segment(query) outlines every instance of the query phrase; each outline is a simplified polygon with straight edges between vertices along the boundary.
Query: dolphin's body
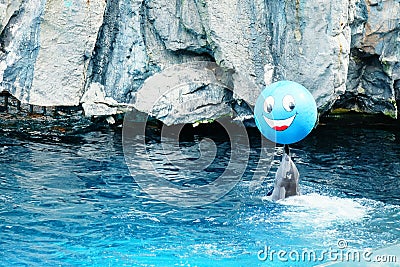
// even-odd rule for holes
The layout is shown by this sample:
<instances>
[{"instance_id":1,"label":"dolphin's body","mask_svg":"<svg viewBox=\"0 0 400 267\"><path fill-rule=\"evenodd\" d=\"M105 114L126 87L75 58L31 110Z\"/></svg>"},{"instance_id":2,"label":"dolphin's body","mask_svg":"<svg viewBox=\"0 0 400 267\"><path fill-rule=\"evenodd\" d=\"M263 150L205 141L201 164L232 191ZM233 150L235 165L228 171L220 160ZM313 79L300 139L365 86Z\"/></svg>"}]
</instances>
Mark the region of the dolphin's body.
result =
<instances>
[{"instance_id":1,"label":"dolphin's body","mask_svg":"<svg viewBox=\"0 0 400 267\"><path fill-rule=\"evenodd\" d=\"M299 180L299 173L297 168L288 154L284 153L279 167L278 168L275 178L275 182L274 187L272 194L272 200L276 201L282 199L292 196L300 195Z\"/></svg>"}]
</instances>

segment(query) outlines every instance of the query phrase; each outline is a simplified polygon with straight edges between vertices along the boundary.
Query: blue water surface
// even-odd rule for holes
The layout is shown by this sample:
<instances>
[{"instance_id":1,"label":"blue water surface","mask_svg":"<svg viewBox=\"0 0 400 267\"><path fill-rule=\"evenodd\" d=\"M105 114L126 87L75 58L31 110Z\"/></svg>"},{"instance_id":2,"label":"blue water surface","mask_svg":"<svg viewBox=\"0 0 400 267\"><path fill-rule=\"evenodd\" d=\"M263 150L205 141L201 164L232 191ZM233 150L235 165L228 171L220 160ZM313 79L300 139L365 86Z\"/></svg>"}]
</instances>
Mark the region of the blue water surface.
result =
<instances>
[{"instance_id":1,"label":"blue water surface","mask_svg":"<svg viewBox=\"0 0 400 267\"><path fill-rule=\"evenodd\" d=\"M269 256L263 261L259 259L265 249L274 250L297 251L312 250L318 252L328 249L338 250L338 242L346 242L346 249L380 248L399 243L400 233L400 135L394 130L356 128L344 129L328 126L321 126L302 142L292 146L293 159L301 175L301 187L303 195L276 202L270 201L266 195L272 185L281 149L276 150L271 171L262 187L257 190L250 190L251 175L256 166L250 163L244 176L231 192L217 202L203 206L188 208L171 206L149 196L137 185L126 165L122 148L121 131L107 129L78 135L73 138L61 140L57 137L23 136L10 132L3 132L0 139L0 266L247 266L312 266L326 262L327 258L311 261L293 260L283 261ZM195 174L206 181L222 172L225 162L221 159L214 169ZM160 144L156 141L149 143L149 151L156 154ZM195 134L192 139L182 142L196 145L203 137ZM218 140L218 147L229 147L229 140ZM138 155L137 175L146 173L140 166L140 155ZM165 165L165 175L170 175L174 170ZM221 149L227 161L231 152ZM252 148L252 153L256 154L258 148L256 143ZM251 132L250 137L256 139L260 137ZM188 153L187 158L196 156ZM163 173L162 165L158 170Z\"/></svg>"}]
</instances>

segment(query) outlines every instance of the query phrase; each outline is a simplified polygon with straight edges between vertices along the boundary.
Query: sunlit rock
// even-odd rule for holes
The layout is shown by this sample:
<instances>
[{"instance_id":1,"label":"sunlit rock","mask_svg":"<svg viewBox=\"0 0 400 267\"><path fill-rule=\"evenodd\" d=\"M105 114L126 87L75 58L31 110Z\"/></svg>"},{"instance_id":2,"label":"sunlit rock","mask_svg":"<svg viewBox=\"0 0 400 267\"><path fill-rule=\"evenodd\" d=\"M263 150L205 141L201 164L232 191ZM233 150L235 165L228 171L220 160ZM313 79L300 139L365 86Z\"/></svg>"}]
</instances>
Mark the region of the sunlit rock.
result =
<instances>
[{"instance_id":1,"label":"sunlit rock","mask_svg":"<svg viewBox=\"0 0 400 267\"><path fill-rule=\"evenodd\" d=\"M400 4L398 0L282 1L240 1L220 0L180 1L158 0L151 1L129 0L102 1L84 0L43 0L9 1L0 1L0 91L6 90L24 103L42 106L71 106L82 105L86 115L109 115L135 104L138 108L146 104L146 98L153 98L153 91L145 92L145 81L174 65L199 61L215 62L230 79L229 90L222 90L217 86L205 83L199 87L191 81L181 88L182 95L171 92L157 112L152 111L152 115L168 124L191 122L200 118L215 119L224 114L226 100L231 101L231 107L243 101L249 105L238 108L237 118L249 118L252 105L263 87L278 80L287 79L301 83L310 90L315 98L320 112L329 111L333 105L368 113L382 113L396 117L399 94L395 86L400 78ZM183 107L178 107L184 97L199 99ZM100 101L97 97L95 91L104 95ZM174 107L168 111L167 102ZM198 104L208 108L198 109ZM195 111L192 117L189 112Z\"/></svg>"}]
</instances>

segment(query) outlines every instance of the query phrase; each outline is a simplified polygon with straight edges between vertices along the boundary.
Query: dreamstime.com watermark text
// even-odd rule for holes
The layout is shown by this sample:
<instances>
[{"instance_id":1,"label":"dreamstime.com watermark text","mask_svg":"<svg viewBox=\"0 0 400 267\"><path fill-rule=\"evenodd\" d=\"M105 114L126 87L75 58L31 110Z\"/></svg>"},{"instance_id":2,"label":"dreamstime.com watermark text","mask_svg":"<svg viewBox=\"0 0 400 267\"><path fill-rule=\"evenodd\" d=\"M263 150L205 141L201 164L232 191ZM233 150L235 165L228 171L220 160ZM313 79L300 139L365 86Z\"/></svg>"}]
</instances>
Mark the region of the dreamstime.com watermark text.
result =
<instances>
[{"instance_id":1,"label":"dreamstime.com watermark text","mask_svg":"<svg viewBox=\"0 0 400 267\"><path fill-rule=\"evenodd\" d=\"M340 262L360 262L391 263L395 263L399 260L396 255L375 255L372 249L366 249L360 250L348 248L348 242L343 239L339 239L336 247L330 247L326 249L318 250L309 249L305 248L300 250L296 250L292 249L288 250L283 249L275 250L271 246L265 245L264 248L258 251L257 256L260 261L267 262L307 262L322 263L327 261Z\"/></svg>"}]
</instances>

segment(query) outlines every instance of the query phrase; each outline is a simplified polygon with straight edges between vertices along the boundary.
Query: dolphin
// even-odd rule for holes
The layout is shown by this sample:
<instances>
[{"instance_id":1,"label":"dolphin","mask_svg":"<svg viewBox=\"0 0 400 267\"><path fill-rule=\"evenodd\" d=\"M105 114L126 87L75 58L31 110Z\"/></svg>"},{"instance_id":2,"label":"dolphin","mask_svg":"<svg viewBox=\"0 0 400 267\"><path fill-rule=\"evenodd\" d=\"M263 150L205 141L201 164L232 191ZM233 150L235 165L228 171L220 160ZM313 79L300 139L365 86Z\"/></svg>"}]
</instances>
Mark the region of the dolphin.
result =
<instances>
[{"instance_id":1,"label":"dolphin","mask_svg":"<svg viewBox=\"0 0 400 267\"><path fill-rule=\"evenodd\" d=\"M275 201L286 198L292 196L300 195L299 180L299 173L297 168L288 153L284 153L279 167L278 168L275 178L274 188L272 192L272 200Z\"/></svg>"}]
</instances>

